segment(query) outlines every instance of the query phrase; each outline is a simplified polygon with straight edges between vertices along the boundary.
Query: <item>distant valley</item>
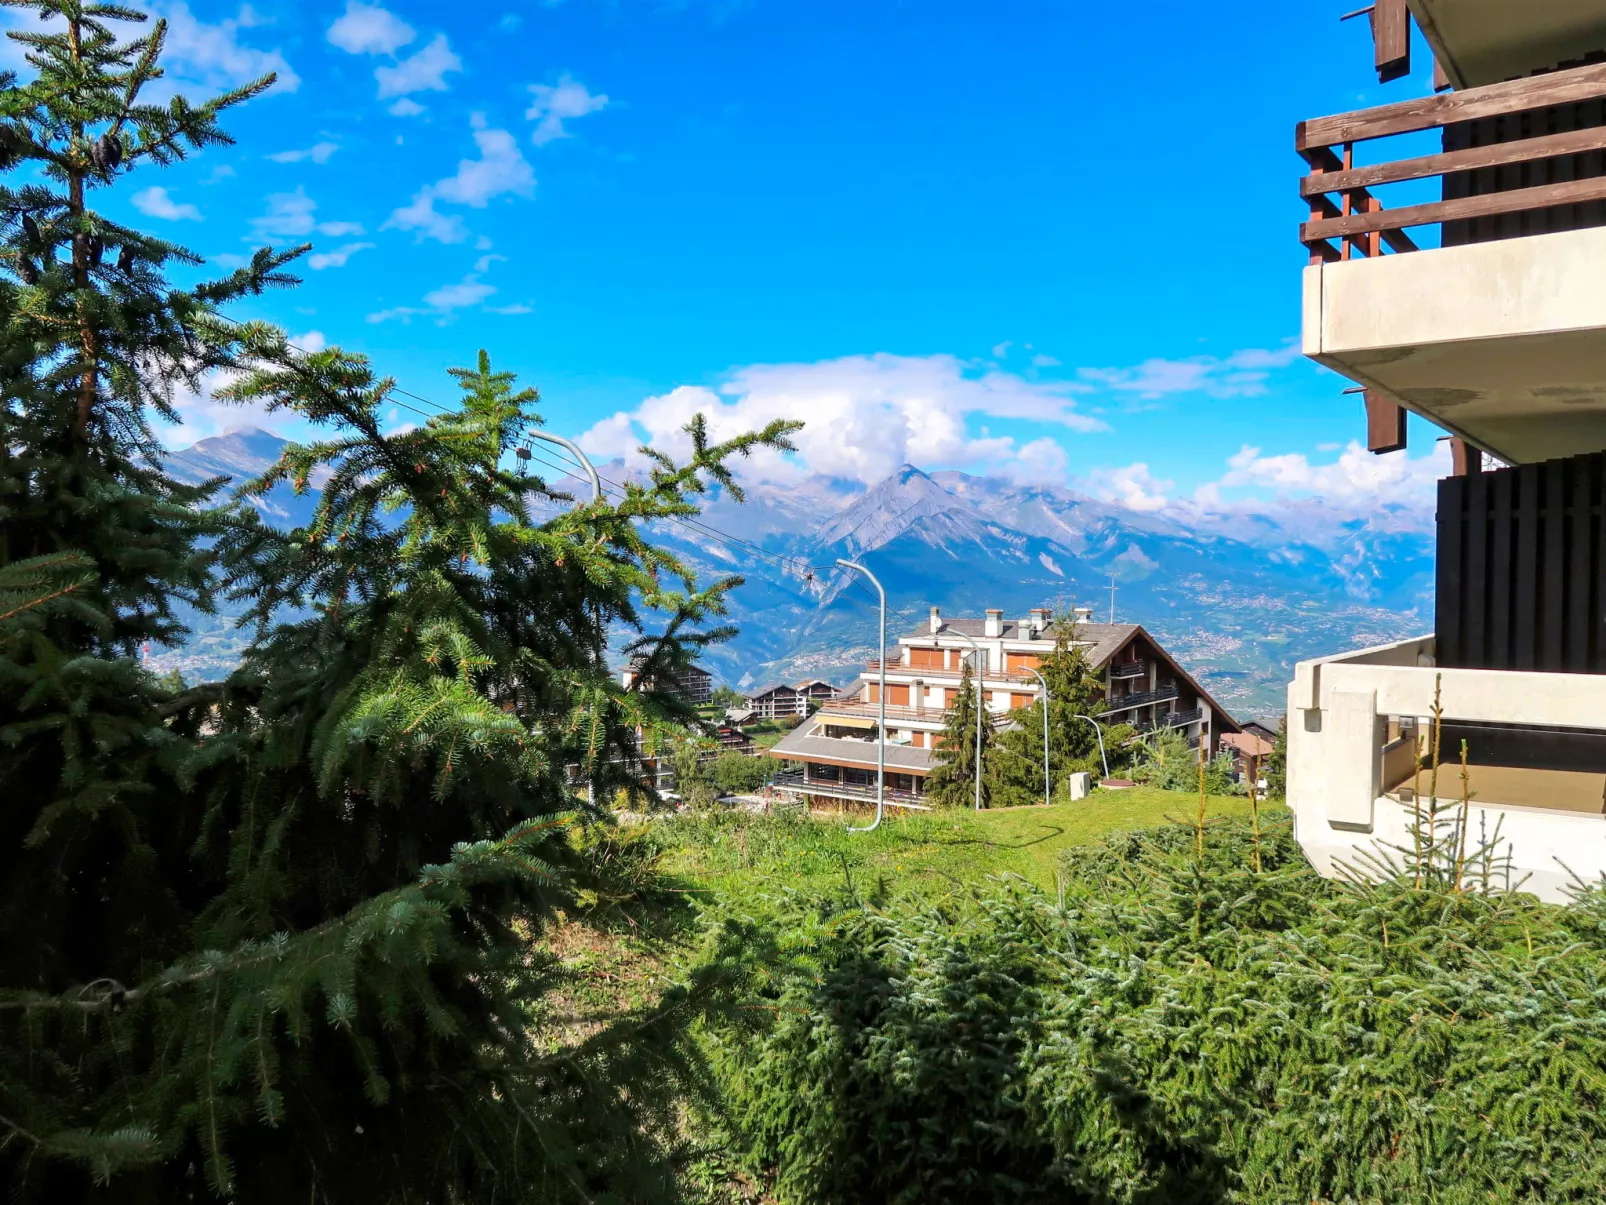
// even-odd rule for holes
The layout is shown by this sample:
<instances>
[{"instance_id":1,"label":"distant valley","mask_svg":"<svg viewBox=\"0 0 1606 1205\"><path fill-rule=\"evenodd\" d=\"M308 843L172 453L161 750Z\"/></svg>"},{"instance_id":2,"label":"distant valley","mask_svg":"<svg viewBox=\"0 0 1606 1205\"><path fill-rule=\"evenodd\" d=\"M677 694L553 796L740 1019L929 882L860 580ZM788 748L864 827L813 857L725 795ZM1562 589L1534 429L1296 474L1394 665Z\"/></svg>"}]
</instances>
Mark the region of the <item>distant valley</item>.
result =
<instances>
[{"instance_id":1,"label":"distant valley","mask_svg":"<svg viewBox=\"0 0 1606 1205\"><path fill-rule=\"evenodd\" d=\"M746 505L717 495L698 524L658 523L653 534L704 575L745 577L731 602L740 635L705 658L711 673L737 687L808 676L847 682L876 654L875 592L863 580L832 567L838 557L861 557L888 589L888 642L922 624L932 604L952 616L1000 606L1012 618L1035 606L1090 606L1107 619L1114 576L1116 618L1147 626L1240 718L1277 716L1296 660L1420 633L1432 627L1432 527L1421 516L1393 508L1360 519L1311 500L1262 509L1197 509L1181 516L1132 510L1065 489L1018 485L1005 479L904 468L871 488L818 477L780 486L752 486ZM240 481L270 465L284 442L263 431L244 431L206 440L169 456L168 471L191 482L226 474ZM156 653L152 663L196 678L228 672L246 641L227 615L191 617L195 635L184 649ZM316 500L279 487L255 503L269 522L291 525L305 520ZM622 481L627 468L618 462L600 466L605 479ZM552 484L573 491L579 483L560 479Z\"/></svg>"}]
</instances>

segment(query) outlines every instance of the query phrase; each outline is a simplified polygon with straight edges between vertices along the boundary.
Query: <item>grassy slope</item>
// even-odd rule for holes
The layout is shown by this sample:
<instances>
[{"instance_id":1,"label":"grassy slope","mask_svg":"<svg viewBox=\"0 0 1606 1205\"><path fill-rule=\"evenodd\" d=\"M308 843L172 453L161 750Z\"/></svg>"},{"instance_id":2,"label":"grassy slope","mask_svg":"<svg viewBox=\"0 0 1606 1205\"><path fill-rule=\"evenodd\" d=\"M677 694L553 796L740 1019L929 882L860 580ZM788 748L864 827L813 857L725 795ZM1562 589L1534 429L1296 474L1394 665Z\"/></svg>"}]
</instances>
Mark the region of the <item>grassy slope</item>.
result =
<instances>
[{"instance_id":1,"label":"grassy slope","mask_svg":"<svg viewBox=\"0 0 1606 1205\"><path fill-rule=\"evenodd\" d=\"M845 871L865 885L879 876L891 887L937 892L976 885L992 874L1017 874L1049 892L1055 889L1055 869L1064 850L1111 833L1195 819L1197 796L1137 787L1127 791L1100 791L1080 803L985 812L946 812L934 815L906 815L893 812L875 833L848 833L847 824L867 824L867 818L817 814L807 821L740 815L668 821L659 836L668 848L664 868L692 884L717 892L740 894L758 888L817 888L840 882ZM1250 809L1246 799L1210 797L1206 816L1246 815ZM1262 805L1281 813L1281 805Z\"/></svg>"}]
</instances>

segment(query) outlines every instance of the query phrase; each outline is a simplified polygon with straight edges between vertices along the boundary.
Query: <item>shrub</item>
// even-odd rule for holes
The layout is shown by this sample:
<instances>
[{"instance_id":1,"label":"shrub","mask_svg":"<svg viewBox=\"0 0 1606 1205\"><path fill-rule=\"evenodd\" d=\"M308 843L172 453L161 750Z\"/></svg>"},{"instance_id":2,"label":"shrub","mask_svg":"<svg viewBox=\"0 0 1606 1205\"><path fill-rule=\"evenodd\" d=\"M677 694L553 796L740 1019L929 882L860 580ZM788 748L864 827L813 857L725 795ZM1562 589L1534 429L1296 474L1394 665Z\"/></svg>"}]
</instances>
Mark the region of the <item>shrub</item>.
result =
<instances>
[{"instance_id":1,"label":"shrub","mask_svg":"<svg viewBox=\"0 0 1606 1205\"><path fill-rule=\"evenodd\" d=\"M720 755L712 764L712 780L723 794L748 794L761 790L771 777L773 764L769 759L750 756L735 752L728 752Z\"/></svg>"},{"instance_id":2,"label":"shrub","mask_svg":"<svg viewBox=\"0 0 1606 1205\"><path fill-rule=\"evenodd\" d=\"M1606 894L1593 890L1565 909L1486 890L1493 861L1482 853L1454 874L1480 890L1457 890L1446 867L1369 884L1324 881L1304 862L1287 822L1235 821L1122 836L1066 856L1060 894L1050 899L1015 882L998 883L970 905L891 912L846 890L833 900L779 899L765 928L788 935L790 963L751 1012L763 1025L713 1027L707 1044L727 1083L729 1124L752 1169L767 1169L781 1199L813 1202L974 1200L1036 1202L1595 1201L1606 1178L1604 1101Z\"/></svg>"}]
</instances>

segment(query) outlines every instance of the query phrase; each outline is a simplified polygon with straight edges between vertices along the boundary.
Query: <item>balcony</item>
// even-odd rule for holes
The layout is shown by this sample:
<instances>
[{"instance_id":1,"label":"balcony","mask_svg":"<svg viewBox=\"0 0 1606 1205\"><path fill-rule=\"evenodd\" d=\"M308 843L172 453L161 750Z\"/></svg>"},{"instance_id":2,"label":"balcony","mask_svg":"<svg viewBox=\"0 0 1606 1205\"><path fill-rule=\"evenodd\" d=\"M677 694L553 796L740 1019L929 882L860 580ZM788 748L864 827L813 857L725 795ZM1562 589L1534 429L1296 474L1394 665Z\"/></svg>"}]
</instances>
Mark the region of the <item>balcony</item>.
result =
<instances>
[{"instance_id":1,"label":"balcony","mask_svg":"<svg viewBox=\"0 0 1606 1205\"><path fill-rule=\"evenodd\" d=\"M1295 145L1311 169L1299 188L1311 211L1300 238L1311 254L1303 289L1303 349L1308 356L1510 463L1528 463L1606 447L1606 275L1598 267L1606 258L1606 64L1597 64L1300 123ZM1410 156L1360 163L1356 147L1415 135ZM1419 194L1387 208L1378 191L1399 186ZM1420 137L1442 131L1444 151L1421 155ZM1421 202L1424 189L1441 198Z\"/></svg>"},{"instance_id":2,"label":"balcony","mask_svg":"<svg viewBox=\"0 0 1606 1205\"><path fill-rule=\"evenodd\" d=\"M1606 49L1606 11L1594 0L1542 0L1536 3L1495 4L1485 0L1409 0L1418 22L1450 80L1457 88L1468 88L1526 75L1536 69L1552 67L1564 61L1579 58L1579 50Z\"/></svg>"},{"instance_id":3,"label":"balcony","mask_svg":"<svg viewBox=\"0 0 1606 1205\"><path fill-rule=\"evenodd\" d=\"M1432 636L1299 664L1288 696L1288 801L1295 814L1296 836L1317 870L1334 877L1390 846L1411 848L1418 789L1426 796L1430 781L1424 765L1436 695L1442 708L1440 798L1460 801L1459 750L1464 739L1469 757L1468 850L1499 832L1500 879L1553 902L1565 899L1575 877L1590 882L1606 871L1606 711L1606 675L1435 667L1436 641Z\"/></svg>"},{"instance_id":4,"label":"balcony","mask_svg":"<svg viewBox=\"0 0 1606 1205\"><path fill-rule=\"evenodd\" d=\"M927 707L923 709L888 703L884 711L888 721L915 721L941 725L946 722L946 710L940 707ZM828 723L832 715L874 718L878 717L880 705L875 702L848 702L832 701L823 704L814 719ZM994 723L998 723L1009 713L989 711Z\"/></svg>"},{"instance_id":5,"label":"balcony","mask_svg":"<svg viewBox=\"0 0 1606 1205\"><path fill-rule=\"evenodd\" d=\"M1178 684L1172 683L1161 686L1154 690L1117 696L1109 700L1106 709L1106 713L1116 713L1174 699L1180 694Z\"/></svg>"},{"instance_id":6,"label":"balcony","mask_svg":"<svg viewBox=\"0 0 1606 1205\"><path fill-rule=\"evenodd\" d=\"M1140 660L1110 667L1109 674L1112 681L1123 681L1146 678L1149 673L1149 662Z\"/></svg>"},{"instance_id":7,"label":"balcony","mask_svg":"<svg viewBox=\"0 0 1606 1205\"><path fill-rule=\"evenodd\" d=\"M874 785L865 786L809 779L799 773L783 773L776 776L772 784L774 790L859 802L875 803L876 789ZM884 791L884 802L886 806L919 811L932 811L932 807L919 802L922 797L917 793L888 787Z\"/></svg>"},{"instance_id":8,"label":"balcony","mask_svg":"<svg viewBox=\"0 0 1606 1205\"><path fill-rule=\"evenodd\" d=\"M1197 707L1192 709L1165 713L1162 718L1163 725L1169 727L1179 727L1198 722L1203 719L1203 707Z\"/></svg>"}]
</instances>

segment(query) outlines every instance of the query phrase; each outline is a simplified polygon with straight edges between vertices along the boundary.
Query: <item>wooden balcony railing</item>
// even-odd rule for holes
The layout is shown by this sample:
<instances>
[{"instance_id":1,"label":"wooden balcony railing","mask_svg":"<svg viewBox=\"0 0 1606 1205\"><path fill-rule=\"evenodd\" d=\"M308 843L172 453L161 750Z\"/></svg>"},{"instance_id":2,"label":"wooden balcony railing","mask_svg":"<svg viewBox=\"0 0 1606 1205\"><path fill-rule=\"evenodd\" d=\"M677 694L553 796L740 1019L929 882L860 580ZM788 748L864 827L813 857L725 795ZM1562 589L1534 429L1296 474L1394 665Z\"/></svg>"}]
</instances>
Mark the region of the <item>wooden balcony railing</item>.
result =
<instances>
[{"instance_id":1,"label":"wooden balcony railing","mask_svg":"<svg viewBox=\"0 0 1606 1205\"><path fill-rule=\"evenodd\" d=\"M1161 686L1154 690L1120 695L1108 700L1106 711L1112 713L1127 710L1177 698L1179 694L1179 686L1174 683Z\"/></svg>"},{"instance_id":2,"label":"wooden balcony railing","mask_svg":"<svg viewBox=\"0 0 1606 1205\"><path fill-rule=\"evenodd\" d=\"M1405 229L1445 223L1459 223L1606 201L1606 162L1595 153L1606 151L1606 125L1597 103L1606 97L1606 64L1596 64L1298 123L1295 146L1312 170L1301 182L1301 195L1310 203L1310 220L1300 227L1313 264L1382 254L1384 246L1397 254L1418 249ZM1354 154L1356 143L1480 122L1492 123L1500 118L1502 128L1481 145L1357 167ZM1377 186L1444 176L1445 200L1387 209L1372 191ZM1558 229L1606 223L1591 217L1563 222Z\"/></svg>"},{"instance_id":3,"label":"wooden balcony railing","mask_svg":"<svg viewBox=\"0 0 1606 1205\"><path fill-rule=\"evenodd\" d=\"M1142 660L1111 666L1109 671L1111 679L1117 681L1122 681L1147 677L1149 672L1149 662Z\"/></svg>"}]
</instances>

